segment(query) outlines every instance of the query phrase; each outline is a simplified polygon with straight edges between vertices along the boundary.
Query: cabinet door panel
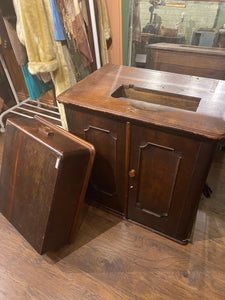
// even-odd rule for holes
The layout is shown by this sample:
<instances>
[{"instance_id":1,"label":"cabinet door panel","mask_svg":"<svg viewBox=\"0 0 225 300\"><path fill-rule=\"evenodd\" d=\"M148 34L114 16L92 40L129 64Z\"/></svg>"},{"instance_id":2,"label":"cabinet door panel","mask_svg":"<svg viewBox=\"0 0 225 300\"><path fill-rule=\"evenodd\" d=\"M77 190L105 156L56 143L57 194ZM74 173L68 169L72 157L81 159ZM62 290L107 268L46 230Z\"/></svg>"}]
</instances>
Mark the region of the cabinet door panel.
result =
<instances>
[{"instance_id":1,"label":"cabinet door panel","mask_svg":"<svg viewBox=\"0 0 225 300\"><path fill-rule=\"evenodd\" d=\"M170 208L179 167L181 159L181 155L177 153L171 148L165 147L151 143L147 143L144 145L139 147L138 170L137 168L138 183L136 203L136 207L141 209L145 212L159 217L167 216Z\"/></svg>"},{"instance_id":2,"label":"cabinet door panel","mask_svg":"<svg viewBox=\"0 0 225 300\"><path fill-rule=\"evenodd\" d=\"M177 234L184 215L189 213L185 209L187 201L197 201L200 194L189 200L189 196L194 185L193 181L196 171L196 163L198 159L201 143L200 141L179 135L164 132L144 127L132 126L131 128L130 169L135 170L136 176L129 178L128 218L176 239L181 240L183 236L187 235L185 225L182 233ZM200 184L204 184L203 180Z\"/></svg>"},{"instance_id":3,"label":"cabinet door panel","mask_svg":"<svg viewBox=\"0 0 225 300\"><path fill-rule=\"evenodd\" d=\"M88 193L88 198L91 199L107 208L115 211L121 214L125 213L126 206L125 201L125 194L127 190L127 186L125 178L126 128L126 124L116 120L112 119L101 114L97 114L77 108L73 108L70 106L65 106L67 118L69 126L69 131L86 140L95 146L96 153L95 160L90 181Z\"/></svg>"}]
</instances>

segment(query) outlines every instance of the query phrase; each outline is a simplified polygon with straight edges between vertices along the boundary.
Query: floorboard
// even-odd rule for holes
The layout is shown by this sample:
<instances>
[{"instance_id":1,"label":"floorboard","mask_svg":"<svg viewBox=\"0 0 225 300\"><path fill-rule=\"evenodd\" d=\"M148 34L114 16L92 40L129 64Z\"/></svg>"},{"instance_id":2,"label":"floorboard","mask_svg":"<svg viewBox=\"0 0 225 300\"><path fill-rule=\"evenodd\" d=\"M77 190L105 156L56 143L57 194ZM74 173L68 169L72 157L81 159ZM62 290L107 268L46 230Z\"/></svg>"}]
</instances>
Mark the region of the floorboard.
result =
<instances>
[{"instance_id":1,"label":"floorboard","mask_svg":"<svg viewBox=\"0 0 225 300\"><path fill-rule=\"evenodd\" d=\"M0 214L0 300L47 299L76 299L105 300L132 299L136 300L153 299L192 299L211 300L224 299L225 291L225 151L217 151L207 180L213 191L211 198L202 198L198 212L192 236L192 242L185 246L180 245L139 226L93 207L89 207L85 220L82 224L76 241L71 245L65 247L57 252L48 253L42 256L37 253L5 218ZM2 157L2 149L4 134L0 134L0 160Z\"/></svg>"}]
</instances>

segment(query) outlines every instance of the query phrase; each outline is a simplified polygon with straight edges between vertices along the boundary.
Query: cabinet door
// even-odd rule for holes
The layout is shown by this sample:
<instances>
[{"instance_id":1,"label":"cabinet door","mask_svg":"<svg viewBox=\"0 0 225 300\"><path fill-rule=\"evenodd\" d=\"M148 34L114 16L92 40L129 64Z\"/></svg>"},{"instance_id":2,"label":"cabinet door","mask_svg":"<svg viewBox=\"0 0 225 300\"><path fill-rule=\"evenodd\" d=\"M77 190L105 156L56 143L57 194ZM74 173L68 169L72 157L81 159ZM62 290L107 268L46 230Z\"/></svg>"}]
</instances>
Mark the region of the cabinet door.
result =
<instances>
[{"instance_id":1,"label":"cabinet door","mask_svg":"<svg viewBox=\"0 0 225 300\"><path fill-rule=\"evenodd\" d=\"M127 189L126 179L127 171L125 175L126 126L125 123L106 117L102 114L98 114L75 108L70 106L70 107L65 106L69 130L71 132L84 139L94 145L96 152L96 154L88 191L88 198L93 200L108 209L113 210L121 214L125 214L125 196Z\"/></svg>"},{"instance_id":2,"label":"cabinet door","mask_svg":"<svg viewBox=\"0 0 225 300\"><path fill-rule=\"evenodd\" d=\"M188 238L196 209L204 183L205 178L207 174L206 169L207 163L201 161L201 148L204 143L197 140L148 128L143 128L136 126L132 126L131 133L131 150L130 148L131 157L130 161L129 182L128 218L149 227L181 242ZM211 157L206 150L206 160L210 160Z\"/></svg>"}]
</instances>

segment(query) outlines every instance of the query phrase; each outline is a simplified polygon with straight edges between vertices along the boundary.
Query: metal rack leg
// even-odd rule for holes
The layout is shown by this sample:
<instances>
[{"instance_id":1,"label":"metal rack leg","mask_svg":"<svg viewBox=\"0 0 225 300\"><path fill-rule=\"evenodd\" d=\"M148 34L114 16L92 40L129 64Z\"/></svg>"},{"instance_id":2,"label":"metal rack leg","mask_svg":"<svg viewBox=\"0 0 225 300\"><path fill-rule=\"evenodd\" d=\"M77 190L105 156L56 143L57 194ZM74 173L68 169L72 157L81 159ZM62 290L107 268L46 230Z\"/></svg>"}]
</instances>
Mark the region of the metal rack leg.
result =
<instances>
[{"instance_id":1,"label":"metal rack leg","mask_svg":"<svg viewBox=\"0 0 225 300\"><path fill-rule=\"evenodd\" d=\"M35 110L35 106L34 105L33 109L29 108L23 108L20 106L24 105L28 102L32 100L29 98L20 102L19 100L12 81L6 65L3 57L0 53L0 61L4 70L6 76L10 86L15 99L16 103L15 105L4 112L0 115L0 132L5 132L5 127L3 122L3 118L9 113L12 113L20 115L28 118L32 118L32 116L28 115L31 114L38 114L53 120L60 121L60 117L56 116L54 117L47 114L50 113L58 115L60 114L54 111L53 113L49 110L51 108L56 108L58 111L58 107L54 106L46 105L43 103L41 103L39 99L33 100L34 102L33 103L37 104L37 108L39 108L39 111ZM40 107L44 105L49 108L49 109L46 109ZM18 111L14 111L17 109L22 109L22 112ZM32 105L27 104L27 106L31 107ZM28 114L25 113L28 112Z\"/></svg>"},{"instance_id":2,"label":"metal rack leg","mask_svg":"<svg viewBox=\"0 0 225 300\"><path fill-rule=\"evenodd\" d=\"M1 133L5 132L5 127L3 121L3 117L14 110L22 105L27 102L30 101L30 98L29 98L25 100L21 102L20 102L14 106L10 108L2 113L1 112L0 119L0 123L1 129L0 127L0 132L3 132ZM26 115L25 115L26 117L28 116Z\"/></svg>"}]
</instances>

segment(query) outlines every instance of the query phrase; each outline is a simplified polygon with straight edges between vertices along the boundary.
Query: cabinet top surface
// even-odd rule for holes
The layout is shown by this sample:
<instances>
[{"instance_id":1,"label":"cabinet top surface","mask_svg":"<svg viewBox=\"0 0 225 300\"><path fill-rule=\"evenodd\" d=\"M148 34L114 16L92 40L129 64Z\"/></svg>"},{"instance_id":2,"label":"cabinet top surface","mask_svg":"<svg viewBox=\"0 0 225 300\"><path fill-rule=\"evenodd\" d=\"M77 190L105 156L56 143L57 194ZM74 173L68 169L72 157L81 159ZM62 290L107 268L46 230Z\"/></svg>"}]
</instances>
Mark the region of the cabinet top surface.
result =
<instances>
[{"instance_id":1,"label":"cabinet top surface","mask_svg":"<svg viewBox=\"0 0 225 300\"><path fill-rule=\"evenodd\" d=\"M123 119L140 121L146 123L183 131L207 137L213 139L220 139L225 137L225 81L172 73L131 67L114 65L109 64L96 71L57 97L59 102L89 109L93 111L99 111L113 115Z\"/></svg>"},{"instance_id":2,"label":"cabinet top surface","mask_svg":"<svg viewBox=\"0 0 225 300\"><path fill-rule=\"evenodd\" d=\"M145 47L149 50L154 49L160 50L173 51L186 53L192 53L205 55L224 56L225 56L225 51L221 49L223 48L209 47L204 47L191 45L179 44L169 43L165 43L161 43L150 44Z\"/></svg>"}]
</instances>

